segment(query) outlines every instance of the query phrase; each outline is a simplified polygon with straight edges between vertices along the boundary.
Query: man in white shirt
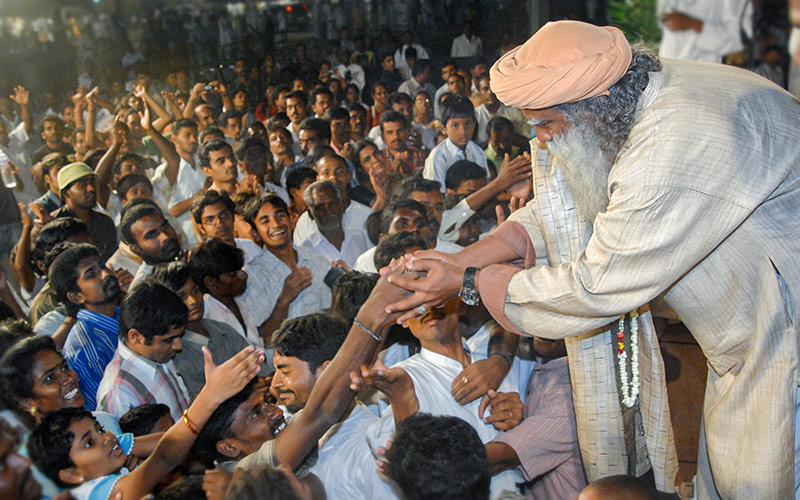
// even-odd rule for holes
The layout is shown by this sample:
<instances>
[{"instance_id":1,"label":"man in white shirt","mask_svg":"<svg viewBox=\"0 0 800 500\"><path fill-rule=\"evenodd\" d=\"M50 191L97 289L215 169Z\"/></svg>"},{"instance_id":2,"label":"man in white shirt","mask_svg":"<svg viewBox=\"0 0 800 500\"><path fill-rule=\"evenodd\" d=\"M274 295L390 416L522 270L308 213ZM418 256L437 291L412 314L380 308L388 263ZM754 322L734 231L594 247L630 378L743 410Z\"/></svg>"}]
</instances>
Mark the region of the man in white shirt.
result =
<instances>
[{"instance_id":1,"label":"man in white shirt","mask_svg":"<svg viewBox=\"0 0 800 500\"><path fill-rule=\"evenodd\" d=\"M352 267L360 255L369 248L368 238L364 231L359 228L350 227L343 225L344 205L341 189L338 185L330 181L317 181L309 186L304 193L304 199L308 208L307 212L314 223L314 229L301 244L316 251L330 262L343 261L348 267ZM297 245L297 235L295 235L295 244Z\"/></svg>"},{"instance_id":2,"label":"man in white shirt","mask_svg":"<svg viewBox=\"0 0 800 500\"><path fill-rule=\"evenodd\" d=\"M286 113L291 122L286 128L291 132L293 141L293 151L296 156L302 154L300 146L300 125L308 115L308 95L303 91L295 90L286 95L285 99L286 105Z\"/></svg>"},{"instance_id":3,"label":"man in white shirt","mask_svg":"<svg viewBox=\"0 0 800 500\"><path fill-rule=\"evenodd\" d=\"M182 350L181 342L188 316L188 310L176 293L161 283L146 282L132 289L124 299L120 308L120 340L115 355L107 366L97 392L98 410L107 412L119 418L130 409L144 404L159 403L167 405L174 420L178 420L190 403L188 392L172 361L176 354Z\"/></svg>"},{"instance_id":4,"label":"man in white shirt","mask_svg":"<svg viewBox=\"0 0 800 500\"><path fill-rule=\"evenodd\" d=\"M721 63L724 55L742 50L743 46L741 32L750 16L745 12L749 0L722 0L698 2L691 0L658 0L657 9L662 30L662 39L659 50L659 56L664 57Z\"/></svg>"},{"instance_id":5,"label":"man in white shirt","mask_svg":"<svg viewBox=\"0 0 800 500\"><path fill-rule=\"evenodd\" d=\"M34 183L30 169L31 161L26 149L30 133L33 129L33 123L29 107L29 93L23 86L17 86L10 98L20 106L22 121L12 128L4 119L0 121L0 149L19 170L17 174L23 182L23 191L16 194L18 200L27 204L38 198L39 194Z\"/></svg>"},{"instance_id":6,"label":"man in white shirt","mask_svg":"<svg viewBox=\"0 0 800 500\"><path fill-rule=\"evenodd\" d=\"M426 90L431 95L435 95L435 89L430 82L431 64L429 60L425 59L416 60L413 70L413 76L401 84L397 92L405 93L413 99L419 90Z\"/></svg>"},{"instance_id":7,"label":"man in white shirt","mask_svg":"<svg viewBox=\"0 0 800 500\"><path fill-rule=\"evenodd\" d=\"M194 201L192 208L192 216L203 239L218 238L227 244L243 250L245 265L262 252L261 247L251 240L243 238L234 238L234 226L235 204L224 191L209 190Z\"/></svg>"},{"instance_id":8,"label":"man in white shirt","mask_svg":"<svg viewBox=\"0 0 800 500\"><path fill-rule=\"evenodd\" d=\"M480 38L473 33L473 26L472 21L468 20L464 22L463 34L455 38L452 43L450 56L454 58L463 58L481 56L483 52L482 42Z\"/></svg>"}]
</instances>

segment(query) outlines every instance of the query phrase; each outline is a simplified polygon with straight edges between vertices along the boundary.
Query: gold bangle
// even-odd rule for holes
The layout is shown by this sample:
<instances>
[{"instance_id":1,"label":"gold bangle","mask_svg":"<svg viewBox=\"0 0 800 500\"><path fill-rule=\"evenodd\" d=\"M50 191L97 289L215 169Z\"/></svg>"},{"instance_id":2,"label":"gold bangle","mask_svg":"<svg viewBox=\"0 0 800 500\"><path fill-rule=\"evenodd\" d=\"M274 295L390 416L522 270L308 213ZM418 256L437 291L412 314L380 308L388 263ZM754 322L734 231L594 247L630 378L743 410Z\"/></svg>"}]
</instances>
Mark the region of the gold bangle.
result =
<instances>
[{"instance_id":1,"label":"gold bangle","mask_svg":"<svg viewBox=\"0 0 800 500\"><path fill-rule=\"evenodd\" d=\"M182 419L188 429L191 433L195 435L199 435L199 430L197 430L191 422L188 416L188 407L183 413Z\"/></svg>"}]
</instances>

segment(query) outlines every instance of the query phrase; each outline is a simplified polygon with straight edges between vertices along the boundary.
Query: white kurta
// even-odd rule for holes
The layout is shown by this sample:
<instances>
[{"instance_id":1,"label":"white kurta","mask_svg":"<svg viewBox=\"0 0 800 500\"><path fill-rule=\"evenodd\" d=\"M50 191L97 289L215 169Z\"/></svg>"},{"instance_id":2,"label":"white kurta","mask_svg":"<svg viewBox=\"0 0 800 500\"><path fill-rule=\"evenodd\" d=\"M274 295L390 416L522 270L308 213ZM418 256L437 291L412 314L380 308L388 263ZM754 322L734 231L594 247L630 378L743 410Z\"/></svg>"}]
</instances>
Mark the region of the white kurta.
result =
<instances>
[{"instance_id":1,"label":"white kurta","mask_svg":"<svg viewBox=\"0 0 800 500\"><path fill-rule=\"evenodd\" d=\"M570 262L531 268L513 275L508 282L501 323L548 337L576 335L607 324L623 313L645 304L666 290L665 300L679 315L702 347L710 366L703 413L708 456L702 443L698 471L700 498L790 498L794 493L794 421L798 366L797 324L800 320L800 176L800 105L790 94L750 72L721 65L663 59L663 72L653 73L638 106L637 120L609 176L609 209L598 216L586 249ZM511 217L523 222L538 250L544 242L531 204ZM593 374L571 370L573 388L591 384ZM604 356L603 347L582 336L578 349ZM480 274L479 287L491 285L491 271Z\"/></svg>"},{"instance_id":2,"label":"white kurta","mask_svg":"<svg viewBox=\"0 0 800 500\"><path fill-rule=\"evenodd\" d=\"M703 29L699 32L692 30L672 31L662 26L662 39L658 53L662 57L721 63L724 55L744 49L740 34L743 24L743 16L748 0L658 0L657 9L659 16L674 10L703 21Z\"/></svg>"}]
</instances>

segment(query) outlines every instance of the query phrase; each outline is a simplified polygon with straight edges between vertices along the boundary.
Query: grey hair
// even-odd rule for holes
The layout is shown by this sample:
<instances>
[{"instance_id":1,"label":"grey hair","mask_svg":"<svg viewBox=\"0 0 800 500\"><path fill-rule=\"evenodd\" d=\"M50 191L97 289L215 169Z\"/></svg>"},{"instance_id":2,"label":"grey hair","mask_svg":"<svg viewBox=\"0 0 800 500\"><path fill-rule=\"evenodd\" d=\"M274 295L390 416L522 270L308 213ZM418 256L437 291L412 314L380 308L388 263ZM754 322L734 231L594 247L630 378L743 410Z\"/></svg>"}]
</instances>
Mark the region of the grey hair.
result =
<instances>
[{"instance_id":1,"label":"grey hair","mask_svg":"<svg viewBox=\"0 0 800 500\"><path fill-rule=\"evenodd\" d=\"M633 126L638 102L649 82L649 73L661 71L661 64L657 56L642 44L633 44L633 56L630 66L622 78L609 88L609 96L602 95L580 101L558 105L556 109L562 112L569 123L582 119L594 124L595 131L602 139L602 150L613 159L626 140Z\"/></svg>"},{"instance_id":2,"label":"grey hair","mask_svg":"<svg viewBox=\"0 0 800 500\"><path fill-rule=\"evenodd\" d=\"M321 180L310 184L303 194L303 198L306 205L309 209L314 206L312 197L314 191L321 189L328 189L334 192L341 203L343 203L343 198L341 188L333 182L328 180Z\"/></svg>"}]
</instances>

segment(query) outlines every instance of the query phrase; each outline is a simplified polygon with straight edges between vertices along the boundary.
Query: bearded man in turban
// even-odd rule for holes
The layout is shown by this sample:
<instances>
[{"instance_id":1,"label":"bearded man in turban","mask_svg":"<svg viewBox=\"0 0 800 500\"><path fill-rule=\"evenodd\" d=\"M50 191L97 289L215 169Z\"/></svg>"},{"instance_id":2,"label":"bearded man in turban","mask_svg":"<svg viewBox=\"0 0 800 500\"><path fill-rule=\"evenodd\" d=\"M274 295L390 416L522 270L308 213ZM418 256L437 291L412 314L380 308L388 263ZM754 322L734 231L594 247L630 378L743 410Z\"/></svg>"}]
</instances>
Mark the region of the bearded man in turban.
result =
<instances>
[{"instance_id":1,"label":"bearded man in turban","mask_svg":"<svg viewBox=\"0 0 800 500\"><path fill-rule=\"evenodd\" d=\"M567 340L580 444L588 480L624 472L639 475L651 465L659 490L673 491L676 462L663 382L663 368L646 305L661 294L697 339L709 362L698 463L698 498L790 498L796 493L796 444L800 291L800 104L788 93L753 73L717 64L657 58L629 44L619 30L571 21L548 23L524 44L503 56L491 69L491 88L505 105L519 107L534 124L537 138L532 144L535 198L489 236L452 256L426 250L406 259L408 268L428 271L425 278L391 280L416 294L388 309L408 311L403 318L416 315L459 293L466 302L480 298L498 322L517 333ZM506 263L525 262L524 269Z\"/></svg>"}]
</instances>

